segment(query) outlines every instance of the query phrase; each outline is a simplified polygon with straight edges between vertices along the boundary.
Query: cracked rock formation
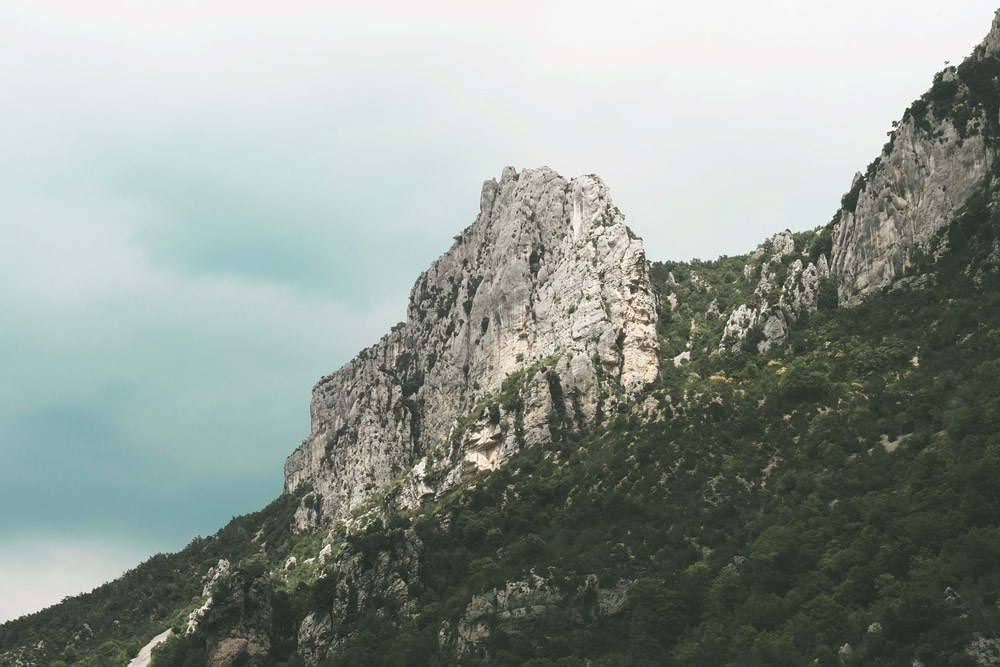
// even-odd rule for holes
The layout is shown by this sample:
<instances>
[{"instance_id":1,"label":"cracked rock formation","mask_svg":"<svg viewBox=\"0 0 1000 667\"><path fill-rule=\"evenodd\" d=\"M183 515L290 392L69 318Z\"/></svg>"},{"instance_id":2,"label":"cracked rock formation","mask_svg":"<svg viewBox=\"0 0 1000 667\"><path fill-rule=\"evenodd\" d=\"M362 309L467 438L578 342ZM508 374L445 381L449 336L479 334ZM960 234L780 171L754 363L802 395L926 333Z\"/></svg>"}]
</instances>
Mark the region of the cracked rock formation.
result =
<instances>
[{"instance_id":1,"label":"cracked rock formation","mask_svg":"<svg viewBox=\"0 0 1000 667\"><path fill-rule=\"evenodd\" d=\"M935 234L952 221L971 196L979 192L988 179L996 154L983 135L999 121L980 102L975 91L985 71L995 69L1000 49L1000 11L989 34L960 67L950 67L938 74L931 90L907 110L880 156L873 162L865 175L857 174L836 221L830 267L838 286L840 305L855 305L863 294L892 285L913 262L916 251L928 249Z\"/></svg>"},{"instance_id":2,"label":"cracked rock formation","mask_svg":"<svg viewBox=\"0 0 1000 667\"><path fill-rule=\"evenodd\" d=\"M759 329L759 339L746 351L763 353L787 339L789 325L800 317L816 311L820 281L830 275L826 257L821 254L815 264L797 256L788 266L786 276L779 282L777 271L786 259L798 254L792 233L787 230L772 236L749 255L743 269L744 277L748 282L757 281L752 297L752 303L742 304L729 313L722 335L720 349L745 349L744 345L753 330Z\"/></svg>"},{"instance_id":3,"label":"cracked rock formation","mask_svg":"<svg viewBox=\"0 0 1000 667\"><path fill-rule=\"evenodd\" d=\"M854 305L864 293L889 286L910 264L916 249L925 248L935 233L953 220L957 211L983 184L992 160L982 136L972 135L962 140L950 119L943 119L935 130L941 134L937 137L922 129L911 118L904 121L897 132L893 144L881 157L872 177L858 196L856 207L852 210L842 209L835 231L831 268L838 282L840 302L844 305Z\"/></svg>"},{"instance_id":4,"label":"cracked rock formation","mask_svg":"<svg viewBox=\"0 0 1000 667\"><path fill-rule=\"evenodd\" d=\"M270 649L270 636L272 628L272 585L269 575L263 571L255 577L247 573L222 568L224 561L220 561L219 571L210 585L212 592L211 603L207 605L199 626L204 634L206 643L206 663L211 667L256 667L267 664L267 655Z\"/></svg>"},{"instance_id":5,"label":"cracked rock formation","mask_svg":"<svg viewBox=\"0 0 1000 667\"><path fill-rule=\"evenodd\" d=\"M608 616L620 612L625 606L631 581L621 580L609 587L600 588L597 575L588 575L576 591L561 591L542 577L532 574L529 580L507 582L503 589L496 589L474 596L465 610L454 632L446 625L439 634L439 643L444 646L450 644L457 655L467 655L476 651L478 645L497 630L509 635L516 634L546 618L554 616L569 619L581 625L598 616Z\"/></svg>"},{"instance_id":6,"label":"cracked rock formation","mask_svg":"<svg viewBox=\"0 0 1000 667\"><path fill-rule=\"evenodd\" d=\"M413 285L405 322L313 388L310 435L285 462L285 491L310 483L328 521L343 518L393 481L402 482L402 504L411 506L483 470L500 465L519 445L553 438L553 430L589 428L599 421L617 392L634 393L657 377L656 309L642 243L626 226L604 183L594 175L567 180L548 168L517 172L508 166L499 179L484 183L477 218ZM501 389L506 378L528 368L520 386L506 389L515 397L486 411L464 429L458 421Z\"/></svg>"}]
</instances>

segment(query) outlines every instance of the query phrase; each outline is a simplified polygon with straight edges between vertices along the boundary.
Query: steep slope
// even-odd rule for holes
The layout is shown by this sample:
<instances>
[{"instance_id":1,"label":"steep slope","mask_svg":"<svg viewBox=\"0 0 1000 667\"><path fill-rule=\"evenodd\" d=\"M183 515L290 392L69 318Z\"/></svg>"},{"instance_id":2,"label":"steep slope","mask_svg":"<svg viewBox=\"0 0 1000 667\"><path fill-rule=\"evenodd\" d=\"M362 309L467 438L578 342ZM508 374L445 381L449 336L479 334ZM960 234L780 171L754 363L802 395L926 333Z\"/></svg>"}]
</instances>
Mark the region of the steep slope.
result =
<instances>
[{"instance_id":1,"label":"steep slope","mask_svg":"<svg viewBox=\"0 0 1000 667\"><path fill-rule=\"evenodd\" d=\"M997 281L971 294L960 269L926 291L896 291L853 309L824 312L790 334L791 353L707 355L665 386L594 434L562 445L533 447L440 506L393 518L364 534L344 538L351 557L299 640L306 640L309 660L328 659L332 665L424 664L503 665L913 665L988 665L997 641L1000 534L997 530L998 490L996 331L1000 330ZM406 547L418 548L420 567L409 571L407 584L351 597L348 581L366 581ZM981 238L983 248L995 241L995 229Z\"/></svg>"},{"instance_id":2,"label":"steep slope","mask_svg":"<svg viewBox=\"0 0 1000 667\"><path fill-rule=\"evenodd\" d=\"M520 446L552 439L550 424L557 416L571 428L590 428L614 406L607 396L609 383L633 394L657 377L656 315L642 243L625 225L603 182L590 175L567 181L548 168L516 172L508 166L500 179L484 183L478 218L414 284L405 321L375 345L315 386L311 407L311 434L285 463L285 489L289 492L309 483L322 503L317 509L303 507L300 518L316 520L316 509L329 520L341 519L395 480L404 482L403 505L412 507L506 461ZM516 415L503 404L456 433L457 422L485 398L497 393L508 376L535 366L523 391L525 400ZM550 358L551 374L536 365Z\"/></svg>"},{"instance_id":3,"label":"steep slope","mask_svg":"<svg viewBox=\"0 0 1000 667\"><path fill-rule=\"evenodd\" d=\"M986 38L960 66L947 68L935 76L932 88L905 111L879 156L861 173L856 174L833 220L805 245L795 245L789 231L776 235L750 255L744 272L756 284L745 302L728 312L721 347L764 351L785 341L794 321L817 310L824 286L835 286L840 305L857 305L863 297L892 286L904 287L934 278L932 268L919 277L911 270L927 255L942 255L947 241L939 233L962 212L971 200L982 194L996 174L1000 129L1000 13Z\"/></svg>"},{"instance_id":4,"label":"steep slope","mask_svg":"<svg viewBox=\"0 0 1000 667\"><path fill-rule=\"evenodd\" d=\"M959 67L949 67L935 77L933 88L906 111L879 157L868 168L865 174L857 174L836 221L830 265L843 304L855 304L863 294L891 285L913 262L917 252L930 250L934 235L952 220L968 199L985 185L992 173L997 153L996 139L1000 125L997 103L1000 43L1000 17L996 18L988 36Z\"/></svg>"},{"instance_id":5,"label":"steep slope","mask_svg":"<svg viewBox=\"0 0 1000 667\"><path fill-rule=\"evenodd\" d=\"M664 348L665 375L592 432L525 447L503 467L484 473L454 493L412 512L379 511L374 520L314 534L291 534L299 498L287 496L263 514L235 521L217 537L196 542L179 555L158 558L89 598L69 601L38 617L0 627L3 664L47 664L66 656L81 667L122 664L128 653L172 623L179 634L155 652L154 666L211 664L446 665L913 665L989 665L999 645L1000 537L995 520L1000 514L1000 372L1000 264L990 257L1000 237L1000 215L993 211L983 219L962 218L945 228L953 242L935 265L938 280L922 289L879 294L856 307L823 309L790 330L785 346L762 353L707 351L676 368ZM682 299L726 293L740 260L673 266L671 282L660 268L652 286ZM187 611L203 604L201 576L222 557L234 563L229 573L204 579L216 609L195 632L186 635ZM212 653L226 644L253 650Z\"/></svg>"}]
</instances>

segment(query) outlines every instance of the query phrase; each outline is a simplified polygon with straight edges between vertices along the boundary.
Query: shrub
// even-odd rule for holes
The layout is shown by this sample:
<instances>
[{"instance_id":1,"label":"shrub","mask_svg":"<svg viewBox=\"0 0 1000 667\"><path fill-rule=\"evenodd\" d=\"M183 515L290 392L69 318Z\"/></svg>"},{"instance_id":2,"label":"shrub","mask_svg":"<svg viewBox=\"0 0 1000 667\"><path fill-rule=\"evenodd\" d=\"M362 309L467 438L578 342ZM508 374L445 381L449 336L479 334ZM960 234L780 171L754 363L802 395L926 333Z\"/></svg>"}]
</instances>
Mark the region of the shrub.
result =
<instances>
[{"instance_id":1,"label":"shrub","mask_svg":"<svg viewBox=\"0 0 1000 667\"><path fill-rule=\"evenodd\" d=\"M819 400L828 395L832 389L832 385L826 373L815 369L801 360L797 360L788 366L779 383L779 390L783 399L789 402L802 402Z\"/></svg>"},{"instance_id":2,"label":"shrub","mask_svg":"<svg viewBox=\"0 0 1000 667\"><path fill-rule=\"evenodd\" d=\"M836 309L839 304L837 289L832 280L825 278L820 280L817 290L817 309L821 312L827 312Z\"/></svg>"}]
</instances>

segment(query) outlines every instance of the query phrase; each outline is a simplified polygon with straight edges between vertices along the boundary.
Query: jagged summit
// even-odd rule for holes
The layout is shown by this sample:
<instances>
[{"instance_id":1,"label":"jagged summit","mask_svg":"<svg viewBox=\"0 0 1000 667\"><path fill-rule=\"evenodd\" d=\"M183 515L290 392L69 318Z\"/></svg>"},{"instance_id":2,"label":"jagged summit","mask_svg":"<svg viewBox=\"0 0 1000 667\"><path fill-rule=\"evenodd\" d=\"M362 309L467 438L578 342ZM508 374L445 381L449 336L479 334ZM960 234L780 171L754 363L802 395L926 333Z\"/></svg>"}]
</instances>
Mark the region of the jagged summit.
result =
<instances>
[{"instance_id":1,"label":"jagged summit","mask_svg":"<svg viewBox=\"0 0 1000 667\"><path fill-rule=\"evenodd\" d=\"M981 44L984 55L994 57L1000 54L1000 9L998 9L995 14L990 31Z\"/></svg>"},{"instance_id":2,"label":"jagged summit","mask_svg":"<svg viewBox=\"0 0 1000 667\"><path fill-rule=\"evenodd\" d=\"M406 322L313 387L310 435L285 464L285 491L311 483L328 518L341 516L395 480L402 481L400 502L409 507L501 462L523 445L551 438L554 427L572 430L593 426L616 398L602 388L612 384L618 391L634 392L657 377L656 315L642 242L626 227L603 182L594 175L567 180L548 168L518 171L507 166L500 179L483 183L478 217L412 287ZM519 386L506 386L507 400L470 416L472 410L502 389L504 381L525 369ZM317 512L303 505L300 519L306 523L318 520Z\"/></svg>"},{"instance_id":3,"label":"jagged summit","mask_svg":"<svg viewBox=\"0 0 1000 667\"><path fill-rule=\"evenodd\" d=\"M951 221L968 200L986 184L997 153L995 138L1000 123L996 101L997 76L1000 71L1000 10L987 37L961 65L938 72L931 89L907 109L882 152L863 174L857 174L836 218L830 266L843 305L855 305L862 295L892 285L913 263L916 253L930 251L936 233Z\"/></svg>"},{"instance_id":4,"label":"jagged summit","mask_svg":"<svg viewBox=\"0 0 1000 667\"><path fill-rule=\"evenodd\" d=\"M834 290L841 306L856 306L865 295L883 290L925 285L934 281L933 263L947 252L949 239L945 229L965 212L990 200L997 173L1000 136L1000 10L988 35L959 66L949 66L935 76L932 88L907 108L880 154L864 171L856 174L832 222L819 232L809 248L795 247L790 232L775 235L749 257L743 275L755 283L752 296L729 311L719 348L765 352L787 340L790 324L816 310L823 290Z\"/></svg>"}]
</instances>

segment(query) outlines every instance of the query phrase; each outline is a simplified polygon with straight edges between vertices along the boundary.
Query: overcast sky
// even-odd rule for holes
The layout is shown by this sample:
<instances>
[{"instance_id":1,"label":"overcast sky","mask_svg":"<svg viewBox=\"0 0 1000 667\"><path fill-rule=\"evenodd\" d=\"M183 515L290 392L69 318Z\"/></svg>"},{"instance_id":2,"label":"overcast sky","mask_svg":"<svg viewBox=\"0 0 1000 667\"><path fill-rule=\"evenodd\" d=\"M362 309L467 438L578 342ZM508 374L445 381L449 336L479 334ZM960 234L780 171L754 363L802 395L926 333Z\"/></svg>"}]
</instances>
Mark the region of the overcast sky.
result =
<instances>
[{"instance_id":1,"label":"overcast sky","mask_svg":"<svg viewBox=\"0 0 1000 667\"><path fill-rule=\"evenodd\" d=\"M169 3L35 0L0 4L0 620L35 610L105 581L157 551L173 551L280 494L282 462L307 433L310 386L402 319L411 282L477 214L481 183L507 166L550 166L566 176L599 173L653 260L745 253L774 231L809 229L829 221L853 176L877 155L893 122L948 60L958 62L987 34L995 7L977 0L933 1L583 2L283 2L175 0Z\"/></svg>"}]
</instances>

